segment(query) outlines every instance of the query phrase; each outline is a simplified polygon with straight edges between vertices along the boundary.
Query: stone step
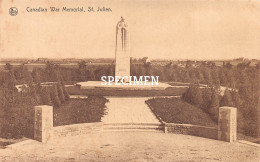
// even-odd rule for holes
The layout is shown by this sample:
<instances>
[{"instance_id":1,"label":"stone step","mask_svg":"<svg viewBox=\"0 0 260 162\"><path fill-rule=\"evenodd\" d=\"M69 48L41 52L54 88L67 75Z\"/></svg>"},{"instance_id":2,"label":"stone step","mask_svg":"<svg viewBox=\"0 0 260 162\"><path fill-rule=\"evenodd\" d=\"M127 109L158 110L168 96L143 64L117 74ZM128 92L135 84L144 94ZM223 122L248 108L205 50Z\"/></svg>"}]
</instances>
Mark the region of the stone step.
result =
<instances>
[{"instance_id":1,"label":"stone step","mask_svg":"<svg viewBox=\"0 0 260 162\"><path fill-rule=\"evenodd\" d=\"M149 129L103 129L103 132L153 132L164 133L164 131L163 130Z\"/></svg>"},{"instance_id":2,"label":"stone step","mask_svg":"<svg viewBox=\"0 0 260 162\"><path fill-rule=\"evenodd\" d=\"M120 125L125 125L126 126L133 125L138 126L136 125L145 126L163 126L163 124L161 123L105 123L102 125L106 126L110 126L115 125L113 126Z\"/></svg>"},{"instance_id":3,"label":"stone step","mask_svg":"<svg viewBox=\"0 0 260 162\"><path fill-rule=\"evenodd\" d=\"M103 129L105 131L162 131L164 130L164 126L162 124L144 123L111 123L109 124L104 124Z\"/></svg>"}]
</instances>

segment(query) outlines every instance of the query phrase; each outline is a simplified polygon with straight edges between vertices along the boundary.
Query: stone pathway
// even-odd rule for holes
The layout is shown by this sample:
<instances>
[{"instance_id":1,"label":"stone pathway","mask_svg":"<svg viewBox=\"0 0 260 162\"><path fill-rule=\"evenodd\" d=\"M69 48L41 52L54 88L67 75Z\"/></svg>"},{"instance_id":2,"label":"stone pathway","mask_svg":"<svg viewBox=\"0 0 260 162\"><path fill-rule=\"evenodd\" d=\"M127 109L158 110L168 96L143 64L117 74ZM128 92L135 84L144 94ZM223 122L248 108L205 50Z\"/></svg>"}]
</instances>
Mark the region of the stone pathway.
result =
<instances>
[{"instance_id":1,"label":"stone pathway","mask_svg":"<svg viewBox=\"0 0 260 162\"><path fill-rule=\"evenodd\" d=\"M171 134L148 132L106 132L106 133L82 135L83 136L76 136L61 138L46 144L31 140L7 149L0 149L0 161L6 162L17 161L21 162L34 161L113 161L162 161L195 162L199 161L212 162L216 161L231 162L235 162L239 161L244 162L253 162L260 161L260 148L240 143L230 143L198 137L176 134Z\"/></svg>"},{"instance_id":2,"label":"stone pathway","mask_svg":"<svg viewBox=\"0 0 260 162\"><path fill-rule=\"evenodd\" d=\"M107 112L106 110L107 115L106 115L100 120L106 124L109 123L142 123L147 124L145 123L161 124L159 121L152 112L145 102L148 98L146 97L105 97L110 101L106 104L107 108Z\"/></svg>"}]
</instances>

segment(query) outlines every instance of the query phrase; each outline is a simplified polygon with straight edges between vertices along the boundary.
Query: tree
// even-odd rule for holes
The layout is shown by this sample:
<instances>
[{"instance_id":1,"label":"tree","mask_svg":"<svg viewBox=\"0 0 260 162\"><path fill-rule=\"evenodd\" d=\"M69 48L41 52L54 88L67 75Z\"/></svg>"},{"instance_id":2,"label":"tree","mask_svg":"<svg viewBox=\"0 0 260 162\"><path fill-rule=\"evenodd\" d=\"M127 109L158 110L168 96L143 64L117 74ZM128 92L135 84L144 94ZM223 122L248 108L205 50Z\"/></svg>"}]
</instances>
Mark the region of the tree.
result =
<instances>
[{"instance_id":1,"label":"tree","mask_svg":"<svg viewBox=\"0 0 260 162\"><path fill-rule=\"evenodd\" d=\"M206 112L208 108L209 109L211 105L210 106L211 102L212 90L211 89L213 88L204 88L203 91L203 96L202 94L203 98L203 102L202 107Z\"/></svg>"},{"instance_id":2,"label":"tree","mask_svg":"<svg viewBox=\"0 0 260 162\"><path fill-rule=\"evenodd\" d=\"M210 107L208 110L208 112L213 120L216 121L218 120L219 108L219 96L218 92L214 89L212 89L212 93Z\"/></svg>"},{"instance_id":3,"label":"tree","mask_svg":"<svg viewBox=\"0 0 260 162\"><path fill-rule=\"evenodd\" d=\"M82 61L78 63L79 69L86 69L86 63L83 59Z\"/></svg>"},{"instance_id":4,"label":"tree","mask_svg":"<svg viewBox=\"0 0 260 162\"><path fill-rule=\"evenodd\" d=\"M235 78L234 80L235 76L234 73L235 69L225 69L226 84L225 86L232 88L235 88L236 87Z\"/></svg>"},{"instance_id":5,"label":"tree","mask_svg":"<svg viewBox=\"0 0 260 162\"><path fill-rule=\"evenodd\" d=\"M78 68L79 72L79 77L80 81L86 81L87 80L86 75L86 63L83 59L83 61L79 62L78 67L79 65L79 70Z\"/></svg>"},{"instance_id":6,"label":"tree","mask_svg":"<svg viewBox=\"0 0 260 162\"><path fill-rule=\"evenodd\" d=\"M257 137L260 137L260 69L259 62L257 67L256 65L256 77L257 83L256 87L257 87L256 102L256 106L257 112L256 111L257 116L256 114L257 118L257 125L256 123L257 129Z\"/></svg>"},{"instance_id":7,"label":"tree","mask_svg":"<svg viewBox=\"0 0 260 162\"><path fill-rule=\"evenodd\" d=\"M238 93L239 92L237 92L233 90L234 91L231 91L233 101L234 107L239 108L241 106L242 102L242 101Z\"/></svg>"},{"instance_id":8,"label":"tree","mask_svg":"<svg viewBox=\"0 0 260 162\"><path fill-rule=\"evenodd\" d=\"M212 108L219 108L219 95L215 89L212 89L211 103L210 106Z\"/></svg>"},{"instance_id":9,"label":"tree","mask_svg":"<svg viewBox=\"0 0 260 162\"><path fill-rule=\"evenodd\" d=\"M33 83L33 79L31 74L32 73L28 71L27 67L26 67L23 65L21 65L22 75L22 79L24 84L31 85Z\"/></svg>"},{"instance_id":10,"label":"tree","mask_svg":"<svg viewBox=\"0 0 260 162\"><path fill-rule=\"evenodd\" d=\"M4 107L13 106L15 102L15 98L17 91L16 86L15 88L16 82L14 74L14 71L12 70L5 70L7 71L3 71L2 76L3 74L2 79L2 84L3 96L4 94L3 99L3 103Z\"/></svg>"},{"instance_id":11,"label":"tree","mask_svg":"<svg viewBox=\"0 0 260 162\"><path fill-rule=\"evenodd\" d=\"M60 72L60 67L57 65L50 62L47 62L46 65L45 70L46 74L45 74L46 76L44 77L48 78L47 81L56 82L62 81L62 79L63 81L62 76Z\"/></svg>"},{"instance_id":12,"label":"tree","mask_svg":"<svg viewBox=\"0 0 260 162\"><path fill-rule=\"evenodd\" d=\"M64 92L65 100L69 100L70 98L70 96L65 86L62 84L63 92Z\"/></svg>"},{"instance_id":13,"label":"tree","mask_svg":"<svg viewBox=\"0 0 260 162\"><path fill-rule=\"evenodd\" d=\"M183 94L182 98L187 102L198 107L201 107L203 101L201 89L199 86L200 85L191 84L187 91Z\"/></svg>"},{"instance_id":14,"label":"tree","mask_svg":"<svg viewBox=\"0 0 260 162\"><path fill-rule=\"evenodd\" d=\"M184 69L183 73L182 74L182 81L187 82L187 83L191 82L191 79L188 69Z\"/></svg>"},{"instance_id":15,"label":"tree","mask_svg":"<svg viewBox=\"0 0 260 162\"><path fill-rule=\"evenodd\" d=\"M51 97L50 92L50 87L48 86L43 86L45 87L41 87L40 94L42 104L47 105L52 105Z\"/></svg>"},{"instance_id":16,"label":"tree","mask_svg":"<svg viewBox=\"0 0 260 162\"><path fill-rule=\"evenodd\" d=\"M50 94L52 102L54 107L57 108L61 105L61 102L59 98L58 93L57 85L53 85L51 91L51 96Z\"/></svg>"},{"instance_id":17,"label":"tree","mask_svg":"<svg viewBox=\"0 0 260 162\"><path fill-rule=\"evenodd\" d=\"M223 62L223 67L229 69L230 69L234 66L229 62Z\"/></svg>"},{"instance_id":18,"label":"tree","mask_svg":"<svg viewBox=\"0 0 260 162\"><path fill-rule=\"evenodd\" d=\"M220 105L223 106L232 106L230 107L234 106L234 105L230 91L231 90L226 89L224 93L224 95L221 100Z\"/></svg>"},{"instance_id":19,"label":"tree","mask_svg":"<svg viewBox=\"0 0 260 162\"><path fill-rule=\"evenodd\" d=\"M242 62L238 64L237 63L237 68L241 70L243 70L249 67L251 63L250 61L248 62Z\"/></svg>"},{"instance_id":20,"label":"tree","mask_svg":"<svg viewBox=\"0 0 260 162\"><path fill-rule=\"evenodd\" d=\"M40 96L38 92L40 88L40 85L39 84L35 85L30 85L29 87L30 91L29 96L26 97L30 97L37 103L35 104L39 105L41 104L41 100Z\"/></svg>"},{"instance_id":21,"label":"tree","mask_svg":"<svg viewBox=\"0 0 260 162\"><path fill-rule=\"evenodd\" d=\"M205 83L210 86L212 86L213 81L212 78L211 72L210 69L205 67L204 72L203 70L204 78L204 83Z\"/></svg>"},{"instance_id":22,"label":"tree","mask_svg":"<svg viewBox=\"0 0 260 162\"><path fill-rule=\"evenodd\" d=\"M211 67L212 71L211 69L212 76L212 80L214 81L212 81L214 86L218 88L220 87L220 82L218 70L215 66Z\"/></svg>"},{"instance_id":23,"label":"tree","mask_svg":"<svg viewBox=\"0 0 260 162\"><path fill-rule=\"evenodd\" d=\"M227 80L226 75L224 69L220 69L219 73L219 77L220 83L222 86L227 86L228 82L227 84Z\"/></svg>"},{"instance_id":24,"label":"tree","mask_svg":"<svg viewBox=\"0 0 260 162\"><path fill-rule=\"evenodd\" d=\"M33 82L37 84L37 83L41 83L41 79L39 71L37 68L34 68L32 71Z\"/></svg>"},{"instance_id":25,"label":"tree","mask_svg":"<svg viewBox=\"0 0 260 162\"><path fill-rule=\"evenodd\" d=\"M65 97L63 89L61 84L59 82L57 85L58 92L58 96L60 100L61 103L64 103L65 101Z\"/></svg>"},{"instance_id":26,"label":"tree","mask_svg":"<svg viewBox=\"0 0 260 162\"><path fill-rule=\"evenodd\" d=\"M145 64L147 63L148 57L143 57L141 60L142 63Z\"/></svg>"},{"instance_id":27,"label":"tree","mask_svg":"<svg viewBox=\"0 0 260 162\"><path fill-rule=\"evenodd\" d=\"M13 68L13 67L10 63L6 63L5 67L3 68L6 70L12 70Z\"/></svg>"}]
</instances>

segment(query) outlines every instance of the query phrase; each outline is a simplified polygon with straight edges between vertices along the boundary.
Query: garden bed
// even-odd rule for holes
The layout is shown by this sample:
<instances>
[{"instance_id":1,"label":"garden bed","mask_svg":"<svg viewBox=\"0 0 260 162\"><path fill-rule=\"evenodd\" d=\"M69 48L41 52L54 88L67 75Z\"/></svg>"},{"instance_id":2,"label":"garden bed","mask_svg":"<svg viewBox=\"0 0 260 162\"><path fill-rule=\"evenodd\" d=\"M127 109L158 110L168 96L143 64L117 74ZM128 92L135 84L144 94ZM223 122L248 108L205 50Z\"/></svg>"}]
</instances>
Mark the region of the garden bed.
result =
<instances>
[{"instance_id":1,"label":"garden bed","mask_svg":"<svg viewBox=\"0 0 260 162\"><path fill-rule=\"evenodd\" d=\"M105 110L105 103L109 101L106 98L97 96L90 96L90 97L83 99L72 99L68 101L66 101L63 105L56 109L54 109L54 126L68 125L73 124L83 123L100 122Z\"/></svg>"},{"instance_id":2,"label":"garden bed","mask_svg":"<svg viewBox=\"0 0 260 162\"><path fill-rule=\"evenodd\" d=\"M205 126L212 127L217 127L217 123L214 122L207 113L202 110L183 101L179 98L175 98L174 97L170 98L156 98L150 99L146 101L147 103L155 114L162 120L167 123L171 123L188 124Z\"/></svg>"}]
</instances>

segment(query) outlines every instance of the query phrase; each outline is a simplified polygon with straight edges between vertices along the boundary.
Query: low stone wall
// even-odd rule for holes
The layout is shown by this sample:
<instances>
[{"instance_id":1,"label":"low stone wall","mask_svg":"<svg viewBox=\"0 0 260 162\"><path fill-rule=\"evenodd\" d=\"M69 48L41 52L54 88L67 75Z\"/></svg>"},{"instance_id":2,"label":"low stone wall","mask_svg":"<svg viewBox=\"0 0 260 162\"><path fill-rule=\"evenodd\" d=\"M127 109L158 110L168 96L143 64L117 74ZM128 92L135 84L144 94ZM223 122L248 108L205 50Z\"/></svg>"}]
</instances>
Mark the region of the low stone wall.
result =
<instances>
[{"instance_id":1,"label":"low stone wall","mask_svg":"<svg viewBox=\"0 0 260 162\"><path fill-rule=\"evenodd\" d=\"M181 134L197 136L207 138L213 139L217 139L218 133L218 129L213 127L200 126L196 125L185 124L167 123L165 123L165 133L172 133Z\"/></svg>"},{"instance_id":2,"label":"low stone wall","mask_svg":"<svg viewBox=\"0 0 260 162\"><path fill-rule=\"evenodd\" d=\"M87 123L68 125L63 126L53 127L53 107L46 105L42 105L40 106L36 106L35 109L34 135L34 139L41 142L46 143L49 139L69 136L80 135L84 134L102 132L103 130L103 122L91 123ZM163 122L164 126L165 133L172 133L190 135L196 136L213 139L217 139L229 142L235 142L236 140L237 122L236 113L236 108L228 107L221 107L219 113L218 128L195 125L186 124L166 123ZM160 120L162 119L159 116L156 117Z\"/></svg>"},{"instance_id":3,"label":"low stone wall","mask_svg":"<svg viewBox=\"0 0 260 162\"><path fill-rule=\"evenodd\" d=\"M102 132L103 130L103 123L101 122L98 122L94 123L85 123L79 124L67 125L63 126L53 127L52 131L54 139L55 138L64 137L78 135L82 135L90 133L95 133Z\"/></svg>"},{"instance_id":4,"label":"low stone wall","mask_svg":"<svg viewBox=\"0 0 260 162\"><path fill-rule=\"evenodd\" d=\"M45 143L49 141L51 139L55 139L57 138L70 136L79 135L91 133L95 133L103 131L103 122L89 123L82 123L78 124L68 125L53 127L53 107L51 106L46 105L42 105L40 106L35 106L35 112L34 133L34 139L40 142Z\"/></svg>"}]
</instances>

